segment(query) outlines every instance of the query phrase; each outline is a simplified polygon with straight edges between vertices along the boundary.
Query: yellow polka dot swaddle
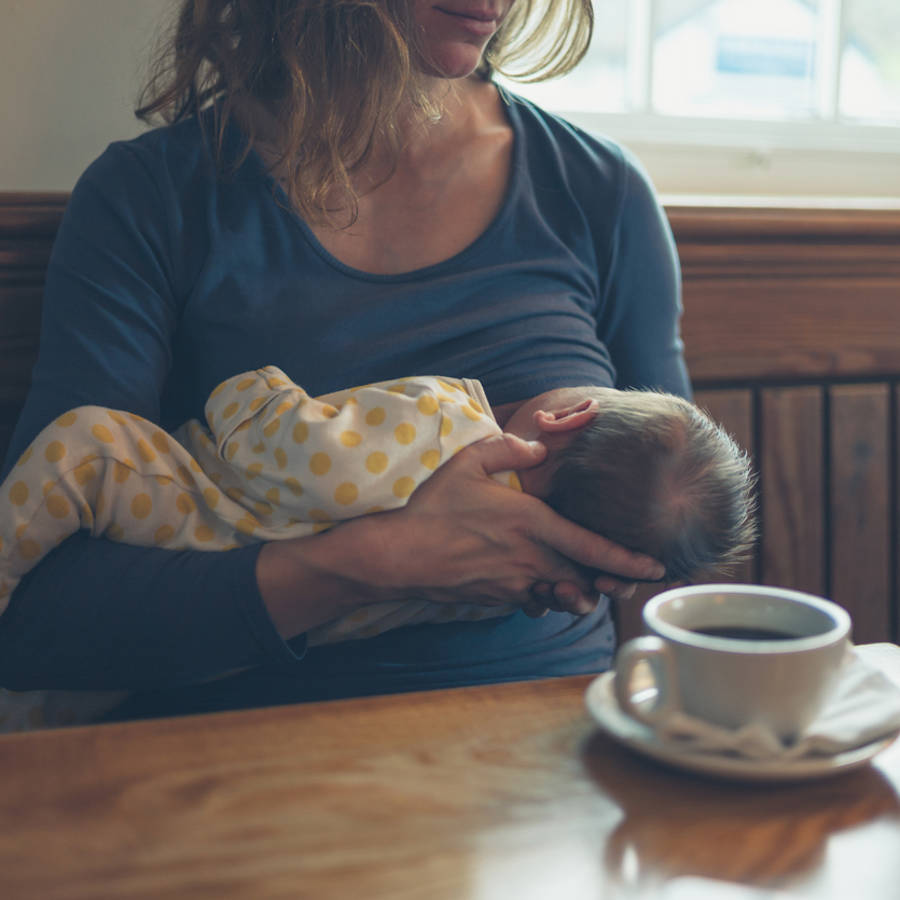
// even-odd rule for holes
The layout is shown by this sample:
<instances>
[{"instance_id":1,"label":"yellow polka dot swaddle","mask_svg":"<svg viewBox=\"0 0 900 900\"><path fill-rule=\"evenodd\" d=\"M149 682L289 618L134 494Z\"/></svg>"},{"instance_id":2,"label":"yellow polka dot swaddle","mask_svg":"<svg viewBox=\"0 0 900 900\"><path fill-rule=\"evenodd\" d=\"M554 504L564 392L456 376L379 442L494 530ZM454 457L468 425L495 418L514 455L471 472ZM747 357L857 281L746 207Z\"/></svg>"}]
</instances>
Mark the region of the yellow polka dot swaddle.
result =
<instances>
[{"instance_id":1,"label":"yellow polka dot swaddle","mask_svg":"<svg viewBox=\"0 0 900 900\"><path fill-rule=\"evenodd\" d=\"M15 584L52 548L80 528L126 543L175 549L223 550L253 542L311 535L342 520L403 505L416 487L461 447L498 432L479 382L426 376L364 386L313 399L274 366L230 378L214 390L205 407L207 427L192 419L171 435L139 416L98 407L82 407L66 413L38 434L0 488L0 613L5 609ZM438 605L411 601L370 606L309 632L309 643L318 644L371 636L401 625L508 614L512 608Z\"/></svg>"}]
</instances>

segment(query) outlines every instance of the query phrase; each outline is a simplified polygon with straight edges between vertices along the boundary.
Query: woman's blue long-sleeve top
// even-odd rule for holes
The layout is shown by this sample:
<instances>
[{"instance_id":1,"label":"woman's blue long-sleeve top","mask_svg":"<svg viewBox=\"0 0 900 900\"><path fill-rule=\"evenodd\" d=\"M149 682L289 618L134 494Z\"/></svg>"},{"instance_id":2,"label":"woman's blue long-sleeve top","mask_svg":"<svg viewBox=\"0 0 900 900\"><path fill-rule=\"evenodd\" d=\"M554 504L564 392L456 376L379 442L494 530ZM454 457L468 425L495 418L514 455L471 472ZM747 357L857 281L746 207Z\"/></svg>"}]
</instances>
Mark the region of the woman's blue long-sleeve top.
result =
<instances>
[{"instance_id":1,"label":"woman's blue long-sleeve top","mask_svg":"<svg viewBox=\"0 0 900 900\"><path fill-rule=\"evenodd\" d=\"M661 388L687 396L689 389L679 334L679 271L671 233L647 179L631 157L611 141L596 139L517 98L506 107L516 137L511 176L501 210L485 232L462 252L439 264L401 275L374 275L348 268L324 250L252 153L232 172L218 176L196 119L111 145L79 180L63 218L47 273L40 350L31 389L5 464L4 474L40 428L69 408L89 403L130 410L172 429L190 416L201 417L206 396L226 376L268 364L278 365L312 394L416 373L480 378L493 405L521 400L557 386L589 384ZM222 553L130 547L80 533L62 544L21 584L0 621L0 684L11 687L158 688L207 680L235 668L263 665L268 684L259 691L292 699L598 671L609 664L614 638L607 605L583 619L556 613L537 620L518 614L496 621L419 626L365 641L305 651L304 640L282 641L265 611L254 576L258 546ZM230 159L240 158L242 136L231 128L224 149Z\"/></svg>"}]
</instances>

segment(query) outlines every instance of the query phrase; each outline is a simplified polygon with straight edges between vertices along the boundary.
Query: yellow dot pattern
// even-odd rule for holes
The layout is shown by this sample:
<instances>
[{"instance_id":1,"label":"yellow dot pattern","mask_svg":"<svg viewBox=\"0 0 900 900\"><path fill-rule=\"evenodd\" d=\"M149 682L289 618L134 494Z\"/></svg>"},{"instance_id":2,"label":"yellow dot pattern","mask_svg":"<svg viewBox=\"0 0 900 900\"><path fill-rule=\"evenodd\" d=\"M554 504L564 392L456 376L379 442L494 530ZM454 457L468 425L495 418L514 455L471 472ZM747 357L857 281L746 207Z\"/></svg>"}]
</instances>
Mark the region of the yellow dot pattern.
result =
<instances>
[{"instance_id":1,"label":"yellow dot pattern","mask_svg":"<svg viewBox=\"0 0 900 900\"><path fill-rule=\"evenodd\" d=\"M433 449L429 449L422 453L420 459L421 464L426 468L433 471L437 468L440 462L440 451Z\"/></svg>"},{"instance_id":2,"label":"yellow dot pattern","mask_svg":"<svg viewBox=\"0 0 900 900\"><path fill-rule=\"evenodd\" d=\"M422 415L429 416L433 415L438 412L440 406L438 401L433 394L424 394L417 399L416 408Z\"/></svg>"},{"instance_id":3,"label":"yellow dot pattern","mask_svg":"<svg viewBox=\"0 0 900 900\"><path fill-rule=\"evenodd\" d=\"M139 456L144 462L153 462L156 458L156 454L149 443L145 439L141 438L137 444L137 448Z\"/></svg>"},{"instance_id":4,"label":"yellow dot pattern","mask_svg":"<svg viewBox=\"0 0 900 900\"><path fill-rule=\"evenodd\" d=\"M97 470L89 463L83 463L75 469L73 474L77 483L83 486L97 477Z\"/></svg>"},{"instance_id":5,"label":"yellow dot pattern","mask_svg":"<svg viewBox=\"0 0 900 900\"><path fill-rule=\"evenodd\" d=\"M159 453L165 454L170 452L169 441L165 434L160 431L154 431L151 441L153 445Z\"/></svg>"},{"instance_id":6,"label":"yellow dot pattern","mask_svg":"<svg viewBox=\"0 0 900 900\"><path fill-rule=\"evenodd\" d=\"M97 423L93 425L91 429L91 434L100 441L104 443L114 443L114 438L112 432L105 425Z\"/></svg>"},{"instance_id":7,"label":"yellow dot pattern","mask_svg":"<svg viewBox=\"0 0 900 900\"><path fill-rule=\"evenodd\" d=\"M0 534L0 546L22 572L78 527L87 527L114 540L175 548L225 549L256 541L324 532L346 517L392 509L402 504L459 447L498 431L482 399L450 379L412 378L332 394L326 402L314 399L269 368L222 383L207 402L207 424L193 420L171 435L137 415L87 406L61 416L28 449L5 487L11 508L22 511L13 528ZM415 615L395 603L389 616L368 608L353 626L330 625L311 637L312 643L381 631L400 624L435 620L421 602ZM473 615L472 610L443 610L441 616ZM503 473L504 484L517 485L514 473Z\"/></svg>"},{"instance_id":8,"label":"yellow dot pattern","mask_svg":"<svg viewBox=\"0 0 900 900\"><path fill-rule=\"evenodd\" d=\"M161 545L171 540L175 534L175 529L170 525L166 524L159 527L154 533L154 543Z\"/></svg>"},{"instance_id":9,"label":"yellow dot pattern","mask_svg":"<svg viewBox=\"0 0 900 900\"><path fill-rule=\"evenodd\" d=\"M153 506L152 499L149 494L143 492L136 495L131 502L131 513L137 519L145 519L152 511Z\"/></svg>"},{"instance_id":10,"label":"yellow dot pattern","mask_svg":"<svg viewBox=\"0 0 900 900\"><path fill-rule=\"evenodd\" d=\"M343 506L347 506L356 502L359 496L359 490L356 484L352 482L343 482L335 489L334 496L335 502Z\"/></svg>"},{"instance_id":11,"label":"yellow dot pattern","mask_svg":"<svg viewBox=\"0 0 900 900\"><path fill-rule=\"evenodd\" d=\"M55 440L49 443L44 451L44 455L47 462L52 463L56 463L63 459L67 452L64 444L61 441ZM30 448L29 449L29 457L30 455Z\"/></svg>"},{"instance_id":12,"label":"yellow dot pattern","mask_svg":"<svg viewBox=\"0 0 900 900\"><path fill-rule=\"evenodd\" d=\"M414 479L408 476L403 476L395 481L392 487L392 491L395 497L404 499L410 496L415 489L416 483Z\"/></svg>"},{"instance_id":13,"label":"yellow dot pattern","mask_svg":"<svg viewBox=\"0 0 900 900\"><path fill-rule=\"evenodd\" d=\"M382 407L378 406L371 409L365 414L365 423L371 427L377 427L383 424L386 419L386 410Z\"/></svg>"},{"instance_id":14,"label":"yellow dot pattern","mask_svg":"<svg viewBox=\"0 0 900 900\"><path fill-rule=\"evenodd\" d=\"M64 496L57 494L50 494L46 500L46 507L51 516L57 519L64 519L72 513L72 508L70 503Z\"/></svg>"}]
</instances>

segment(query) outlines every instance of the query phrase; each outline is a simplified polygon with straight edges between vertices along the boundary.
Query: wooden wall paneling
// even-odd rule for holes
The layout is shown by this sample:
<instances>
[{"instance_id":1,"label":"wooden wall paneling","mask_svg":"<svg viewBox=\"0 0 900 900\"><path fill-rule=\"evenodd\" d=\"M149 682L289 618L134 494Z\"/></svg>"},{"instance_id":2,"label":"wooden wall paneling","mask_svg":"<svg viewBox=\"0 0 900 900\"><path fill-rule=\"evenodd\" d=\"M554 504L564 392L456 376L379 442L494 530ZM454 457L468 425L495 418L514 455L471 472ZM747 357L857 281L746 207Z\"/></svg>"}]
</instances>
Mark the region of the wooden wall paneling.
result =
<instances>
[{"instance_id":1,"label":"wooden wall paneling","mask_svg":"<svg viewBox=\"0 0 900 900\"><path fill-rule=\"evenodd\" d=\"M39 337L42 284L21 283L13 288L0 282L0 389L0 461L4 456L15 424L29 388L31 369L36 358Z\"/></svg>"},{"instance_id":2,"label":"wooden wall paneling","mask_svg":"<svg viewBox=\"0 0 900 900\"><path fill-rule=\"evenodd\" d=\"M896 279L876 278L863 274L828 280L821 276L791 279L770 277L701 277L685 280L684 295L685 311L682 324L688 368L695 381L737 379L779 379L833 377L866 377L900 371L900 314L897 309L899 271Z\"/></svg>"},{"instance_id":3,"label":"wooden wall paneling","mask_svg":"<svg viewBox=\"0 0 900 900\"><path fill-rule=\"evenodd\" d=\"M824 527L825 505L824 501L823 390L817 386L765 388L761 395L760 452L762 548L761 582L821 594L825 592Z\"/></svg>"},{"instance_id":4,"label":"wooden wall paneling","mask_svg":"<svg viewBox=\"0 0 900 900\"><path fill-rule=\"evenodd\" d=\"M865 377L900 373L900 315L896 314L900 276L900 210L865 210L710 208L668 206L667 211L680 254L684 279L684 336L689 369L695 382L734 379L783 379L824 376Z\"/></svg>"},{"instance_id":5,"label":"wooden wall paneling","mask_svg":"<svg viewBox=\"0 0 900 900\"><path fill-rule=\"evenodd\" d=\"M848 609L854 621L854 639L858 642L882 641L891 631L891 596L892 568L890 506L891 483L890 436L890 389L887 383L873 384L837 385L830 388L830 450L829 483L831 515L829 541L830 597Z\"/></svg>"},{"instance_id":6,"label":"wooden wall paneling","mask_svg":"<svg viewBox=\"0 0 900 900\"><path fill-rule=\"evenodd\" d=\"M7 446L30 384L30 373L37 354L41 314L41 302L46 268L55 234L67 200L67 194L4 194L0 200L0 460L5 454Z\"/></svg>"},{"instance_id":7,"label":"wooden wall paneling","mask_svg":"<svg viewBox=\"0 0 900 900\"><path fill-rule=\"evenodd\" d=\"M724 427L740 447L755 461L756 456L753 399L753 391L749 389L709 389L696 391L695 398L697 405L707 411L712 418ZM748 560L728 574L716 576L716 580L737 583L757 583L759 579L759 555L756 551ZM754 469L758 468L754 461Z\"/></svg>"}]
</instances>

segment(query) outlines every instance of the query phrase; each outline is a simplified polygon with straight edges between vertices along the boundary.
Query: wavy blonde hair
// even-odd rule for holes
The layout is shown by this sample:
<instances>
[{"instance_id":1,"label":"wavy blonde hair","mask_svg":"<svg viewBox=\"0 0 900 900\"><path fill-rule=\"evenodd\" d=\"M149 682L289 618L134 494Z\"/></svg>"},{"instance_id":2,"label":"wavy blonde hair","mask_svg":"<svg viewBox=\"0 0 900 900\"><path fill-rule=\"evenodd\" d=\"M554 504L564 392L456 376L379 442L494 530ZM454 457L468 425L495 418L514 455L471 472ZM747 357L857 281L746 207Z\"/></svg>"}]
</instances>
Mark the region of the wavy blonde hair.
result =
<instances>
[{"instance_id":1,"label":"wavy blonde hair","mask_svg":"<svg viewBox=\"0 0 900 900\"><path fill-rule=\"evenodd\" d=\"M412 0L184 0L169 32L163 38L151 64L151 73L141 95L135 115L147 122L175 123L213 106L215 156L220 166L226 165L223 152L224 134L235 113L257 111L267 116L242 115L240 122L246 141L241 157L226 164L236 167L261 143L278 148L277 167L290 202L308 222L330 221L327 202L340 196L355 221L358 199L351 177L370 157L377 142L385 146L395 161L400 145L400 112L425 122L441 113L416 73L417 44ZM592 0L518 0L486 48L479 74L489 80L494 70L513 80L536 81L568 72L587 52L593 27Z\"/></svg>"}]
</instances>

